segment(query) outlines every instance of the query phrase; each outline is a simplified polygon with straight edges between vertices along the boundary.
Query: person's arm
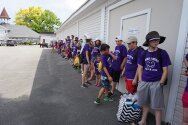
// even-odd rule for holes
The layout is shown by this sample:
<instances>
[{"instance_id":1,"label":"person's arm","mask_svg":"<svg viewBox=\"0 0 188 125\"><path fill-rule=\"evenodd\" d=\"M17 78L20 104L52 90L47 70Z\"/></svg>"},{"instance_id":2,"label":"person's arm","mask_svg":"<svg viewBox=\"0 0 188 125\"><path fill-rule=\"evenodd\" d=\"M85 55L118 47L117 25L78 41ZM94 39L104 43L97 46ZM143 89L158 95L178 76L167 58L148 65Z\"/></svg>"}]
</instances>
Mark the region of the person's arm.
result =
<instances>
[{"instance_id":1,"label":"person's arm","mask_svg":"<svg viewBox=\"0 0 188 125\"><path fill-rule=\"evenodd\" d=\"M103 67L103 69L108 78L108 79L111 83L113 80L108 71L106 67Z\"/></svg>"},{"instance_id":2,"label":"person's arm","mask_svg":"<svg viewBox=\"0 0 188 125\"><path fill-rule=\"evenodd\" d=\"M127 57L124 57L123 61L120 68L121 68L122 71L125 66L125 64L127 61Z\"/></svg>"},{"instance_id":3,"label":"person's arm","mask_svg":"<svg viewBox=\"0 0 188 125\"><path fill-rule=\"evenodd\" d=\"M113 60L117 60L117 57L111 52L109 52L109 53Z\"/></svg>"},{"instance_id":4,"label":"person's arm","mask_svg":"<svg viewBox=\"0 0 188 125\"><path fill-rule=\"evenodd\" d=\"M124 67L121 73L121 76L122 78L125 72L125 68L127 67Z\"/></svg>"},{"instance_id":5,"label":"person's arm","mask_svg":"<svg viewBox=\"0 0 188 125\"><path fill-rule=\"evenodd\" d=\"M164 67L162 68L163 72L160 82L161 86L162 84L162 87L167 79L168 73L168 67Z\"/></svg>"},{"instance_id":6,"label":"person's arm","mask_svg":"<svg viewBox=\"0 0 188 125\"><path fill-rule=\"evenodd\" d=\"M138 75L138 68L137 68L135 76L133 80L133 83L131 84L135 85L138 84L138 78L139 80Z\"/></svg>"},{"instance_id":7,"label":"person's arm","mask_svg":"<svg viewBox=\"0 0 188 125\"><path fill-rule=\"evenodd\" d=\"M138 72L138 81L141 81L142 79L143 69L143 65L142 67L139 63L138 66L138 70L137 68Z\"/></svg>"}]
</instances>

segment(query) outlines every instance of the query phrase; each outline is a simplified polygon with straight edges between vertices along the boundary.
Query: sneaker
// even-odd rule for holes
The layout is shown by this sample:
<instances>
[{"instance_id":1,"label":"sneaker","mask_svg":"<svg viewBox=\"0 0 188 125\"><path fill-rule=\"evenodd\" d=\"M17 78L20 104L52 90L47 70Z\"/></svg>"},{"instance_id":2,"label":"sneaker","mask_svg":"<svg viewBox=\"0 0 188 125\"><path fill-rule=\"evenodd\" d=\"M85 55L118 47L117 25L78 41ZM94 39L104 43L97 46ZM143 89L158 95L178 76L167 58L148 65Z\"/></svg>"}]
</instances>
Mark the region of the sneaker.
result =
<instances>
[{"instance_id":1,"label":"sneaker","mask_svg":"<svg viewBox=\"0 0 188 125\"><path fill-rule=\"evenodd\" d=\"M98 87L100 87L100 84L97 84L99 85L95 85Z\"/></svg>"},{"instance_id":2,"label":"sneaker","mask_svg":"<svg viewBox=\"0 0 188 125\"><path fill-rule=\"evenodd\" d=\"M105 96L103 100L105 101L109 101L107 96Z\"/></svg>"},{"instance_id":3,"label":"sneaker","mask_svg":"<svg viewBox=\"0 0 188 125\"><path fill-rule=\"evenodd\" d=\"M86 84L91 85L93 85L88 81L87 80Z\"/></svg>"},{"instance_id":4,"label":"sneaker","mask_svg":"<svg viewBox=\"0 0 188 125\"><path fill-rule=\"evenodd\" d=\"M105 100L106 102L108 101L112 102L110 101L114 101L114 99L108 96L105 96L104 98L104 102Z\"/></svg>"},{"instance_id":5,"label":"sneaker","mask_svg":"<svg viewBox=\"0 0 188 125\"><path fill-rule=\"evenodd\" d=\"M100 105L100 99L98 98L93 102L98 105L99 103Z\"/></svg>"},{"instance_id":6,"label":"sneaker","mask_svg":"<svg viewBox=\"0 0 188 125\"><path fill-rule=\"evenodd\" d=\"M111 97L108 97L108 101L112 102L113 101L115 100Z\"/></svg>"},{"instance_id":7,"label":"sneaker","mask_svg":"<svg viewBox=\"0 0 188 125\"><path fill-rule=\"evenodd\" d=\"M114 92L113 94L110 90L110 92L108 92L108 97L110 97L114 95Z\"/></svg>"},{"instance_id":8,"label":"sneaker","mask_svg":"<svg viewBox=\"0 0 188 125\"><path fill-rule=\"evenodd\" d=\"M84 83L81 87L85 88L89 87L85 84Z\"/></svg>"}]
</instances>

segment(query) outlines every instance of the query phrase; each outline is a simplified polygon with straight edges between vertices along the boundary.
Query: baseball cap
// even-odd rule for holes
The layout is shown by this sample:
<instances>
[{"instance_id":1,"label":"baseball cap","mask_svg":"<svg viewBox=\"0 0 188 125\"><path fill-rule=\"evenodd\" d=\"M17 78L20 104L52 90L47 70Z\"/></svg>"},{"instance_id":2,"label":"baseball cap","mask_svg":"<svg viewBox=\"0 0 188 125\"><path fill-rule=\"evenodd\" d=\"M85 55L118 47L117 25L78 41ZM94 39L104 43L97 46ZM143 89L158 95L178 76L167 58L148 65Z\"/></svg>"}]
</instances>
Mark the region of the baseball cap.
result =
<instances>
[{"instance_id":1,"label":"baseball cap","mask_svg":"<svg viewBox=\"0 0 188 125\"><path fill-rule=\"evenodd\" d=\"M137 38L134 36L129 36L127 40L127 43L137 42Z\"/></svg>"},{"instance_id":2,"label":"baseball cap","mask_svg":"<svg viewBox=\"0 0 188 125\"><path fill-rule=\"evenodd\" d=\"M115 41L123 41L121 37L122 36L116 36Z\"/></svg>"}]
</instances>

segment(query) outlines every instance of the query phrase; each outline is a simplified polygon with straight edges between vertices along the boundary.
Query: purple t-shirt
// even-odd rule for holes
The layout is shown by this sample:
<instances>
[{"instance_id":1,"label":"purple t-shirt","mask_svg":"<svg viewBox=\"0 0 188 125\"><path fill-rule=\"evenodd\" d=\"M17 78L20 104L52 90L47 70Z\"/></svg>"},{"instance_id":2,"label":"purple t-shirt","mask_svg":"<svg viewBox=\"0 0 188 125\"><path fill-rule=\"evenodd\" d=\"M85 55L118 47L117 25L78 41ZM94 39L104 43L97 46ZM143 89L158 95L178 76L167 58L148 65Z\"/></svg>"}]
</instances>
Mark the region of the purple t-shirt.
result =
<instances>
[{"instance_id":1,"label":"purple t-shirt","mask_svg":"<svg viewBox=\"0 0 188 125\"><path fill-rule=\"evenodd\" d=\"M153 52L144 52L142 53L138 63L142 66L143 66L143 69L142 80L146 82L151 82L160 81L162 76L163 70L162 72L162 68L163 67L167 67L172 64L171 63L168 53L164 50L162 50L161 53L162 63L162 67L161 66L161 65L158 58L158 53L157 51Z\"/></svg>"},{"instance_id":2,"label":"purple t-shirt","mask_svg":"<svg viewBox=\"0 0 188 125\"><path fill-rule=\"evenodd\" d=\"M188 92L188 77L187 79L187 84L185 88L185 91ZM188 61L188 53L186 56L186 60Z\"/></svg>"},{"instance_id":3,"label":"purple t-shirt","mask_svg":"<svg viewBox=\"0 0 188 125\"><path fill-rule=\"evenodd\" d=\"M94 47L92 53L92 57L96 57L100 52L99 47Z\"/></svg>"},{"instance_id":4,"label":"purple t-shirt","mask_svg":"<svg viewBox=\"0 0 188 125\"><path fill-rule=\"evenodd\" d=\"M125 74L126 79L128 79L133 80L136 74L137 69L138 65L138 61L140 56L142 55L140 54L144 51L143 50L138 48L134 50L128 50L127 57L127 61L126 65ZM136 58L138 59L135 59Z\"/></svg>"},{"instance_id":5,"label":"purple t-shirt","mask_svg":"<svg viewBox=\"0 0 188 125\"><path fill-rule=\"evenodd\" d=\"M66 40L66 45L70 44L71 42L71 40L69 39Z\"/></svg>"},{"instance_id":6,"label":"purple t-shirt","mask_svg":"<svg viewBox=\"0 0 188 125\"><path fill-rule=\"evenodd\" d=\"M77 52L77 48L78 49L76 45L73 45L72 48L73 55L76 56Z\"/></svg>"},{"instance_id":7,"label":"purple t-shirt","mask_svg":"<svg viewBox=\"0 0 188 125\"><path fill-rule=\"evenodd\" d=\"M83 60L86 61L87 61L86 55L86 51L88 51L89 55L89 60L91 60L91 50L92 52L90 45L89 44L85 44L84 48L83 49L83 56L84 56Z\"/></svg>"},{"instance_id":8,"label":"purple t-shirt","mask_svg":"<svg viewBox=\"0 0 188 125\"><path fill-rule=\"evenodd\" d=\"M116 46L115 49L114 54L117 58L117 60L114 60L112 64L112 69L116 71L120 71L120 68L124 58L127 57L127 48L123 45L119 46Z\"/></svg>"},{"instance_id":9,"label":"purple t-shirt","mask_svg":"<svg viewBox=\"0 0 188 125\"><path fill-rule=\"evenodd\" d=\"M110 75L111 73L112 59L113 58L109 55L103 55L105 54L101 55L101 57L102 67L103 67L106 67ZM102 68L101 73L101 76L107 77L106 73L105 73L103 68Z\"/></svg>"},{"instance_id":10,"label":"purple t-shirt","mask_svg":"<svg viewBox=\"0 0 188 125\"><path fill-rule=\"evenodd\" d=\"M99 69L98 71L98 67L100 62L96 61L94 62L95 72L96 74L100 74Z\"/></svg>"}]
</instances>

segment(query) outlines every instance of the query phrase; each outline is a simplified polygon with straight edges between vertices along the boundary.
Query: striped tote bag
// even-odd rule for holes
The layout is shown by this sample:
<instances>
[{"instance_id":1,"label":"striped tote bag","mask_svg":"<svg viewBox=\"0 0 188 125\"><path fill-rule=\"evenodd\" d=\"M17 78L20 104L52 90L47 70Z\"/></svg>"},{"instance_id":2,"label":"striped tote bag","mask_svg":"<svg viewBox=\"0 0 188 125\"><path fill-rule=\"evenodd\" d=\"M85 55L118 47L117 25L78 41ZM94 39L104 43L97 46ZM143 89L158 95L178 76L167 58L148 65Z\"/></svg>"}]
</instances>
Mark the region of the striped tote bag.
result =
<instances>
[{"instance_id":1,"label":"striped tote bag","mask_svg":"<svg viewBox=\"0 0 188 125\"><path fill-rule=\"evenodd\" d=\"M125 94L123 95L122 95L119 102L119 106L117 114L117 117L118 121L126 123L133 123L133 122L135 123L140 121L141 119L142 110L141 109L138 105L136 101L133 100L135 100L134 96L135 98L134 94L131 98L130 95L126 94Z\"/></svg>"}]
</instances>

